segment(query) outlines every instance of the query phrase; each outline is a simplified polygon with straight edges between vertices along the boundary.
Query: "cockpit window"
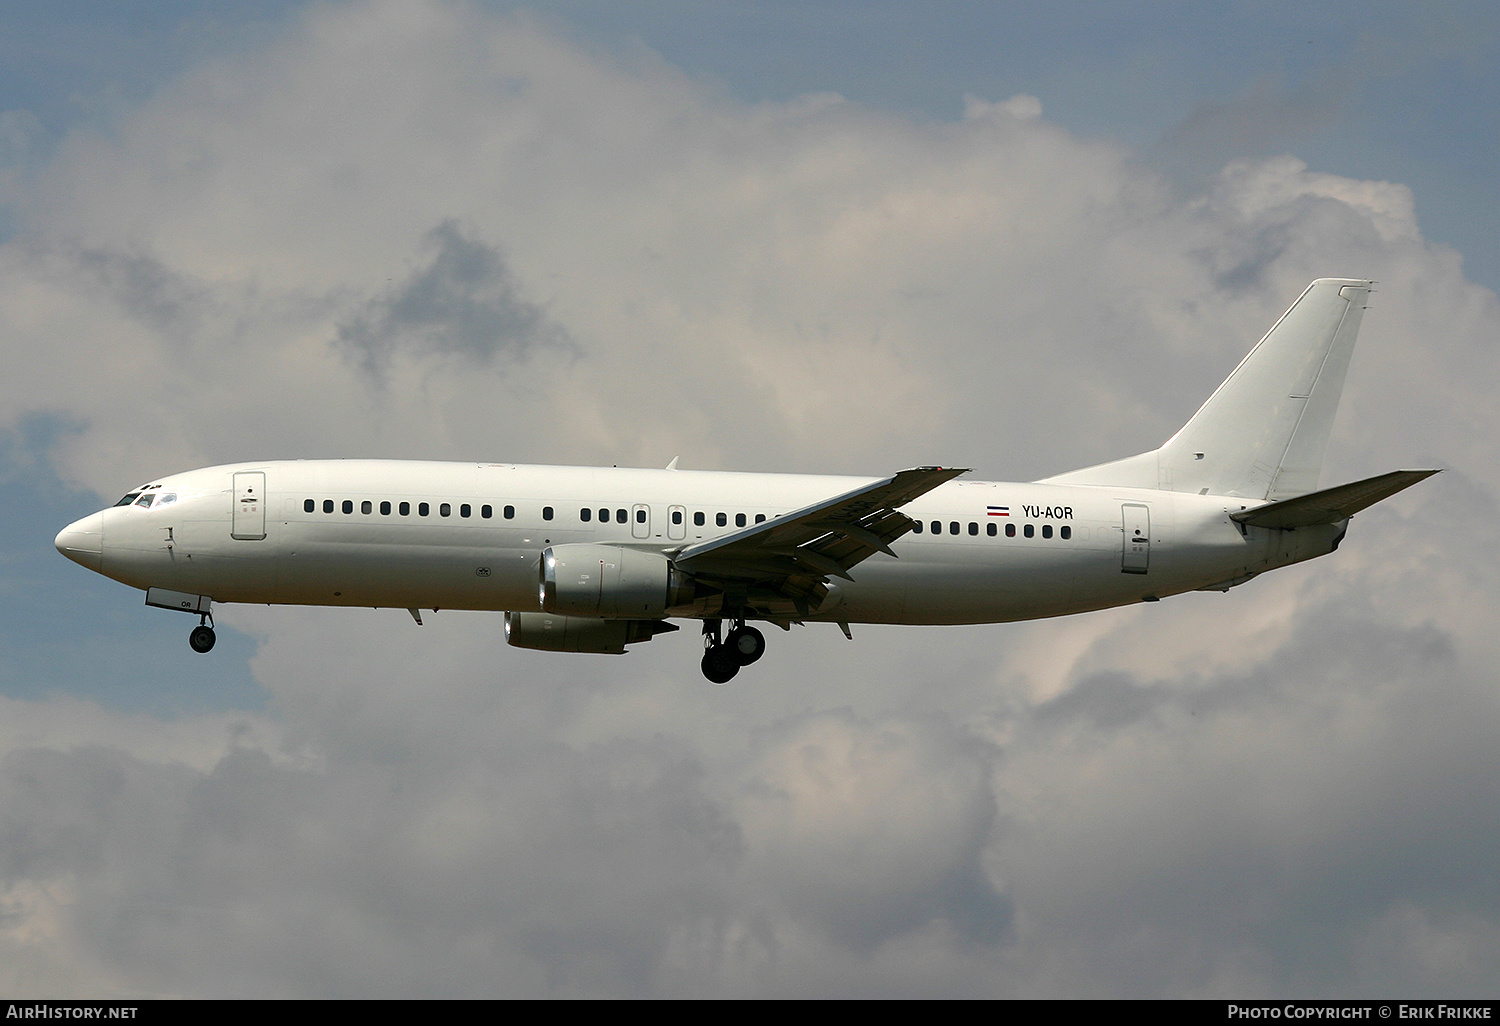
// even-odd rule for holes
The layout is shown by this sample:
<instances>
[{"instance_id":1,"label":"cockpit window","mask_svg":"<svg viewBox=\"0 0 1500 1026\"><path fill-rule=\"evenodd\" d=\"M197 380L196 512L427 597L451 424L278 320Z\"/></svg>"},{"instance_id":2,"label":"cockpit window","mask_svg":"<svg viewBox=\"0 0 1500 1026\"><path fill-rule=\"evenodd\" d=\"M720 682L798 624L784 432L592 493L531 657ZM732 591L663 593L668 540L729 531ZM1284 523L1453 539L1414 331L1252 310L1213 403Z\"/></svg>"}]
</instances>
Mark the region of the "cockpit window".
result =
<instances>
[{"instance_id":1,"label":"cockpit window","mask_svg":"<svg viewBox=\"0 0 1500 1026\"><path fill-rule=\"evenodd\" d=\"M158 507L168 505L176 502L178 497L176 493L166 493L161 495L156 504Z\"/></svg>"},{"instance_id":2,"label":"cockpit window","mask_svg":"<svg viewBox=\"0 0 1500 1026\"><path fill-rule=\"evenodd\" d=\"M129 506L134 502L140 494L140 492L130 492L120 499L115 505L116 507Z\"/></svg>"},{"instance_id":3,"label":"cockpit window","mask_svg":"<svg viewBox=\"0 0 1500 1026\"><path fill-rule=\"evenodd\" d=\"M154 493L147 493L140 495L135 505L144 508L149 508L152 504L152 502L155 497Z\"/></svg>"}]
</instances>

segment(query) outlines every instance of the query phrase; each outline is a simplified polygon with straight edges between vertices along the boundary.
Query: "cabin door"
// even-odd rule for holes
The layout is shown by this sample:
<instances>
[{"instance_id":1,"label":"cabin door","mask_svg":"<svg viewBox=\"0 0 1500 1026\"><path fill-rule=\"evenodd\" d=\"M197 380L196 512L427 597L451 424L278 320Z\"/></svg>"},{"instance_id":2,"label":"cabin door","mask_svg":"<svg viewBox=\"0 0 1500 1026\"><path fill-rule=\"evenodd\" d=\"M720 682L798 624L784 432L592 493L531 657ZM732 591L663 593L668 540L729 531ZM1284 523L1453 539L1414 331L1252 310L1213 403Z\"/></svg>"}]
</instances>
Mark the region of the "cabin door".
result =
<instances>
[{"instance_id":1,"label":"cabin door","mask_svg":"<svg viewBox=\"0 0 1500 1026\"><path fill-rule=\"evenodd\" d=\"M1122 573L1144 574L1148 572L1150 549L1150 528L1149 507L1141 504L1127 503L1122 506L1123 541Z\"/></svg>"},{"instance_id":2,"label":"cabin door","mask_svg":"<svg viewBox=\"0 0 1500 1026\"><path fill-rule=\"evenodd\" d=\"M240 472L233 475L233 504L231 537L237 540L262 540L266 537L265 524L266 502L264 472Z\"/></svg>"}]
</instances>

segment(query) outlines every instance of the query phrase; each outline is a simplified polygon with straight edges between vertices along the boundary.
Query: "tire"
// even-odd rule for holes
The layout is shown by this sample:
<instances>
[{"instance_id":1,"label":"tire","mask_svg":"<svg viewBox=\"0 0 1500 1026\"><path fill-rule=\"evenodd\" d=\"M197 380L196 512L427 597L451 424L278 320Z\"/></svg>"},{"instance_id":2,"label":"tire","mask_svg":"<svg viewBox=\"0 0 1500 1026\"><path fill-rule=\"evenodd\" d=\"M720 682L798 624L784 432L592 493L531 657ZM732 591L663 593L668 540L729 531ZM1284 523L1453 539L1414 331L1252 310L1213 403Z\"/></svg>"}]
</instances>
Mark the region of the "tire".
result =
<instances>
[{"instance_id":1,"label":"tire","mask_svg":"<svg viewBox=\"0 0 1500 1026\"><path fill-rule=\"evenodd\" d=\"M216 638L214 630L206 625L201 625L191 631L189 640L191 649L201 654L209 652L215 646Z\"/></svg>"},{"instance_id":2,"label":"tire","mask_svg":"<svg viewBox=\"0 0 1500 1026\"><path fill-rule=\"evenodd\" d=\"M761 658L765 651L766 645L763 634L756 628L746 625L731 630L726 637L725 646L736 658L740 666L747 666Z\"/></svg>"},{"instance_id":3,"label":"tire","mask_svg":"<svg viewBox=\"0 0 1500 1026\"><path fill-rule=\"evenodd\" d=\"M724 645L717 645L708 649L703 656L701 667L704 675L710 682L719 685L725 684L737 674L740 665L733 651Z\"/></svg>"}]
</instances>

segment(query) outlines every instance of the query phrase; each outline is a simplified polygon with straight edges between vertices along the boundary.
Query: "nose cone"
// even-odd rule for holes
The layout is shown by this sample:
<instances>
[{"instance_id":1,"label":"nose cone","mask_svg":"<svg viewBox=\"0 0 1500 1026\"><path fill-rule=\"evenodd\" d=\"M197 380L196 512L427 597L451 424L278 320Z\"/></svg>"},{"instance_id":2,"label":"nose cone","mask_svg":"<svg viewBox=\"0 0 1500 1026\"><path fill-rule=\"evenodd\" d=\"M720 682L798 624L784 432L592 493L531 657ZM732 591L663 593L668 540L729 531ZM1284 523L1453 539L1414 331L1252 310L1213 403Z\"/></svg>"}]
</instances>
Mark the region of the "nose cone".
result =
<instances>
[{"instance_id":1,"label":"nose cone","mask_svg":"<svg viewBox=\"0 0 1500 1026\"><path fill-rule=\"evenodd\" d=\"M55 546L61 554L93 571L100 571L102 562L103 513L98 512L77 521L63 529L56 537Z\"/></svg>"}]
</instances>

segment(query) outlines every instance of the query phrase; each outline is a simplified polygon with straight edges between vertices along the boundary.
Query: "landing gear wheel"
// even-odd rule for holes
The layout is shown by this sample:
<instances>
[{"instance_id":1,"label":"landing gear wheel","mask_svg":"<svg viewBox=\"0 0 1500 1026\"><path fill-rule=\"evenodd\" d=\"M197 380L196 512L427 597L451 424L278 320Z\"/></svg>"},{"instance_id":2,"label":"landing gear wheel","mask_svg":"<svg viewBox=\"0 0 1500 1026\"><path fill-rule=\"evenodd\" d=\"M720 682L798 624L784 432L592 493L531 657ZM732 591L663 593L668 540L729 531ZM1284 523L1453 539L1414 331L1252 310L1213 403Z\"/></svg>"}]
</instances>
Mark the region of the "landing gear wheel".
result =
<instances>
[{"instance_id":1,"label":"landing gear wheel","mask_svg":"<svg viewBox=\"0 0 1500 1026\"><path fill-rule=\"evenodd\" d=\"M191 648L197 653L207 653L215 646L216 636L214 629L206 625L200 625L192 630L189 640Z\"/></svg>"},{"instance_id":2,"label":"landing gear wheel","mask_svg":"<svg viewBox=\"0 0 1500 1026\"><path fill-rule=\"evenodd\" d=\"M710 647L706 650L701 663L702 672L710 682L720 685L727 683L736 675L740 667L740 663L734 652L723 644Z\"/></svg>"},{"instance_id":3,"label":"landing gear wheel","mask_svg":"<svg viewBox=\"0 0 1500 1026\"><path fill-rule=\"evenodd\" d=\"M739 625L729 631L724 644L734 655L740 666L746 666L758 660L764 654L766 646L763 634L756 628L746 625Z\"/></svg>"}]
</instances>

